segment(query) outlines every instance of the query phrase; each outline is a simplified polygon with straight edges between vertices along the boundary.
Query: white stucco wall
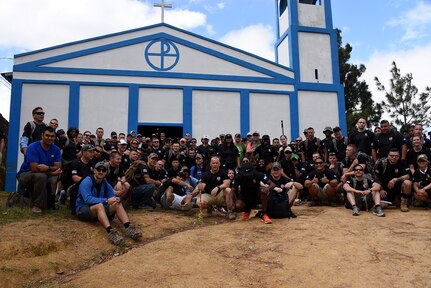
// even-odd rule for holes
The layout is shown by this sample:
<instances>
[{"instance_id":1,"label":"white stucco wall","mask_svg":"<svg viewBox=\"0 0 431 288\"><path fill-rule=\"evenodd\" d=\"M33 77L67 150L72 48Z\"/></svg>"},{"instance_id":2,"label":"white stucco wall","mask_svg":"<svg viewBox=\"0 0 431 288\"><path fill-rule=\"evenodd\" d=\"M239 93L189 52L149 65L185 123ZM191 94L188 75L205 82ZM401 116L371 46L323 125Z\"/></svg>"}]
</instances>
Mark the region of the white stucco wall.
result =
<instances>
[{"instance_id":1,"label":"white stucco wall","mask_svg":"<svg viewBox=\"0 0 431 288\"><path fill-rule=\"evenodd\" d=\"M281 120L283 120L284 128L284 132L288 137L289 140L291 138L290 123L290 99L289 95L281 94L253 93L250 93L250 132L257 131L262 135L267 134L272 138L280 136L282 132L281 125Z\"/></svg>"},{"instance_id":2,"label":"white stucco wall","mask_svg":"<svg viewBox=\"0 0 431 288\"><path fill-rule=\"evenodd\" d=\"M192 121L193 137L197 138L199 144L201 136L207 133L211 139L222 133L229 133L233 134L240 132L240 93L234 92L210 91L201 91L193 91L192 99L193 103L192 113L193 117Z\"/></svg>"},{"instance_id":3,"label":"white stucco wall","mask_svg":"<svg viewBox=\"0 0 431 288\"><path fill-rule=\"evenodd\" d=\"M279 16L279 37L280 37L286 32L289 27L288 15L288 11L289 7L287 7L283 14ZM278 6L279 7L280 7L279 3Z\"/></svg>"},{"instance_id":4,"label":"white stucco wall","mask_svg":"<svg viewBox=\"0 0 431 288\"><path fill-rule=\"evenodd\" d=\"M67 85L32 84L23 84L20 121L20 135L22 135L23 129L26 123L33 120L31 111L36 107L42 107L46 114L45 115L44 121L47 125L52 118L56 118L59 123L59 128L63 129L66 131L68 127L68 114L69 92L69 86ZM18 171L23 161L23 156L19 150L17 157L18 161Z\"/></svg>"},{"instance_id":5,"label":"white stucco wall","mask_svg":"<svg viewBox=\"0 0 431 288\"><path fill-rule=\"evenodd\" d=\"M127 132L128 118L128 101L129 89L125 87L95 86L80 86L80 100L79 107L80 111L79 118L79 128L80 132L87 130L94 133L99 126L105 129L105 138L110 136L110 131L123 132Z\"/></svg>"},{"instance_id":6,"label":"white stucco wall","mask_svg":"<svg viewBox=\"0 0 431 288\"><path fill-rule=\"evenodd\" d=\"M139 93L138 122L167 123L183 123L183 89L168 89L146 88L140 88Z\"/></svg>"},{"instance_id":7,"label":"white stucco wall","mask_svg":"<svg viewBox=\"0 0 431 288\"><path fill-rule=\"evenodd\" d=\"M338 103L337 94L332 92L301 91L298 91L299 105L299 129L301 136L304 129L310 127L314 128L316 137L320 138L324 137L323 130L326 126L334 127L339 125L338 108Z\"/></svg>"},{"instance_id":8,"label":"white stucco wall","mask_svg":"<svg viewBox=\"0 0 431 288\"><path fill-rule=\"evenodd\" d=\"M278 56L278 63L287 67L290 67L289 50L289 44L288 46L289 37L287 36L279 45L277 48Z\"/></svg>"},{"instance_id":9,"label":"white stucco wall","mask_svg":"<svg viewBox=\"0 0 431 288\"><path fill-rule=\"evenodd\" d=\"M304 4L298 3L298 22L300 26L314 27L319 28L325 28L324 0L322 0L322 5L318 5Z\"/></svg>"},{"instance_id":10,"label":"white stucco wall","mask_svg":"<svg viewBox=\"0 0 431 288\"><path fill-rule=\"evenodd\" d=\"M332 74L331 47L330 44L330 36L325 34L309 33L300 32L299 35L300 74L301 82L306 82L333 83ZM315 79L315 69L318 69L318 80Z\"/></svg>"}]
</instances>

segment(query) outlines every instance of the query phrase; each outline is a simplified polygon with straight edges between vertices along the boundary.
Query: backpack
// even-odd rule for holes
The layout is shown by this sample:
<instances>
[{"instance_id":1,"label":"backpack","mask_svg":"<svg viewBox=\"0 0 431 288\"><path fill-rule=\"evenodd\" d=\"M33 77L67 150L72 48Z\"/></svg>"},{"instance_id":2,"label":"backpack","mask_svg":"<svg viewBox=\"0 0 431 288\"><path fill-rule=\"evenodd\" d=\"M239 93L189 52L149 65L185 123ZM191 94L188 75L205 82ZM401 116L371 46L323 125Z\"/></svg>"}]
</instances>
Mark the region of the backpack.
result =
<instances>
[{"instance_id":1,"label":"backpack","mask_svg":"<svg viewBox=\"0 0 431 288\"><path fill-rule=\"evenodd\" d=\"M383 168L381 172L379 174L383 176L387 168L388 160L385 156L385 158L379 158L376 162L374 166L373 173L372 173L374 176L376 181L377 179L377 177L375 171L376 171L378 166L380 166L380 162L382 164Z\"/></svg>"},{"instance_id":2,"label":"backpack","mask_svg":"<svg viewBox=\"0 0 431 288\"><path fill-rule=\"evenodd\" d=\"M289 204L289 200L287 192L283 191L284 192L279 193L273 190L269 193L267 203L267 213L269 217L274 218L289 218L289 219L294 216L292 212Z\"/></svg>"},{"instance_id":3,"label":"backpack","mask_svg":"<svg viewBox=\"0 0 431 288\"><path fill-rule=\"evenodd\" d=\"M337 139L333 138L332 137L332 142L335 150L337 154L339 152L338 150L337 143ZM344 141L343 142L346 147L348 144L348 138L349 137L345 136L343 138Z\"/></svg>"},{"instance_id":4,"label":"backpack","mask_svg":"<svg viewBox=\"0 0 431 288\"><path fill-rule=\"evenodd\" d=\"M13 207L17 207L22 208L29 207L31 206L31 202L30 198L26 197L24 194L19 191L15 192L13 192L9 193L6 203L6 207L10 208Z\"/></svg>"},{"instance_id":5,"label":"backpack","mask_svg":"<svg viewBox=\"0 0 431 288\"><path fill-rule=\"evenodd\" d=\"M371 193L364 196L362 196L359 194L355 193L354 195L356 204L359 208L360 210L364 210L369 211L374 204L374 202L373 197ZM368 184L368 179L364 177L363 184L364 191L365 190L367 190L371 188ZM357 185L357 181L356 177L351 177L350 181L352 182L352 186L355 190ZM353 208L347 198L346 196L345 198L345 207L349 209Z\"/></svg>"},{"instance_id":6,"label":"backpack","mask_svg":"<svg viewBox=\"0 0 431 288\"><path fill-rule=\"evenodd\" d=\"M145 161L141 160L137 160L132 163L132 165L126 170L125 175L126 181L130 183L134 180L139 183L141 182L137 180L135 176L136 172L141 166L141 165L145 164Z\"/></svg>"},{"instance_id":7,"label":"backpack","mask_svg":"<svg viewBox=\"0 0 431 288\"><path fill-rule=\"evenodd\" d=\"M371 157L367 154L359 151L357 155L357 159L359 155L360 156L364 157L366 159L366 163L365 163L368 173L372 173L374 169L375 166Z\"/></svg>"},{"instance_id":8,"label":"backpack","mask_svg":"<svg viewBox=\"0 0 431 288\"><path fill-rule=\"evenodd\" d=\"M306 152L308 150L308 146L309 140L307 139L306 138L303 142L303 144ZM316 136L316 142L317 150L319 150L321 145L321 141L319 137L318 139Z\"/></svg>"}]
</instances>

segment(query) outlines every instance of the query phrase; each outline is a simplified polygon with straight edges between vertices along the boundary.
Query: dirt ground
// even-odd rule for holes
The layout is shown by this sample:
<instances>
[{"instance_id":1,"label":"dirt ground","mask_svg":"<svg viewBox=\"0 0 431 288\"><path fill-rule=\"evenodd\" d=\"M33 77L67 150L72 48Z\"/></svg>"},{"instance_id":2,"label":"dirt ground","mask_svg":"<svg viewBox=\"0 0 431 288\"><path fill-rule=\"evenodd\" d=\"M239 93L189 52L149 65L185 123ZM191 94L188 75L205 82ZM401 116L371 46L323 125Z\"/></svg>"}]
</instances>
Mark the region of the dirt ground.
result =
<instances>
[{"instance_id":1,"label":"dirt ground","mask_svg":"<svg viewBox=\"0 0 431 288\"><path fill-rule=\"evenodd\" d=\"M204 216L204 223L200 225L195 211L188 215L180 212L152 211L133 211L130 215L132 220L144 233L143 240L137 243L130 240L124 247L116 247L108 243L106 233L99 225L79 222L70 217L50 215L0 225L0 287L236 287L281 287L285 286L310 287L431 287L431 211L416 209L404 214L397 209L386 210L386 218L377 218L370 212L362 212L360 217L353 217L349 210L339 207L302 207L293 207L298 219L273 219L273 224L267 225L255 218L244 222L240 220L228 222L221 216Z\"/></svg>"}]
</instances>

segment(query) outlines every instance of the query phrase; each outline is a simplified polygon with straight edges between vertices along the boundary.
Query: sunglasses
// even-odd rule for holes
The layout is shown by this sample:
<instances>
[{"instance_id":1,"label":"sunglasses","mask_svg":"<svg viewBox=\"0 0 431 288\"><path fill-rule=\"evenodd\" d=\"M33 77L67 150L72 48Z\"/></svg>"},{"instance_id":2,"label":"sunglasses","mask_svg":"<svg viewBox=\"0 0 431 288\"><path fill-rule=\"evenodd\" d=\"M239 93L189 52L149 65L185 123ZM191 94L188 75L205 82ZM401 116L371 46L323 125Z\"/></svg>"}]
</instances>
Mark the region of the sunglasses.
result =
<instances>
[{"instance_id":1,"label":"sunglasses","mask_svg":"<svg viewBox=\"0 0 431 288\"><path fill-rule=\"evenodd\" d=\"M58 125L58 123L51 122L48 124L53 125L59 126Z\"/></svg>"},{"instance_id":2,"label":"sunglasses","mask_svg":"<svg viewBox=\"0 0 431 288\"><path fill-rule=\"evenodd\" d=\"M247 160L243 160L245 161L242 161L242 163L249 163L251 161Z\"/></svg>"},{"instance_id":3,"label":"sunglasses","mask_svg":"<svg viewBox=\"0 0 431 288\"><path fill-rule=\"evenodd\" d=\"M41 115L45 115L45 112L36 112L33 114Z\"/></svg>"},{"instance_id":4,"label":"sunglasses","mask_svg":"<svg viewBox=\"0 0 431 288\"><path fill-rule=\"evenodd\" d=\"M104 168L97 168L95 169L99 172L105 172L108 170Z\"/></svg>"},{"instance_id":5,"label":"sunglasses","mask_svg":"<svg viewBox=\"0 0 431 288\"><path fill-rule=\"evenodd\" d=\"M355 172L362 171L364 170L362 169L354 169Z\"/></svg>"},{"instance_id":6,"label":"sunglasses","mask_svg":"<svg viewBox=\"0 0 431 288\"><path fill-rule=\"evenodd\" d=\"M194 159L201 160L204 158L198 157L197 157Z\"/></svg>"},{"instance_id":7,"label":"sunglasses","mask_svg":"<svg viewBox=\"0 0 431 288\"><path fill-rule=\"evenodd\" d=\"M325 162L315 162L316 165L321 165Z\"/></svg>"}]
</instances>

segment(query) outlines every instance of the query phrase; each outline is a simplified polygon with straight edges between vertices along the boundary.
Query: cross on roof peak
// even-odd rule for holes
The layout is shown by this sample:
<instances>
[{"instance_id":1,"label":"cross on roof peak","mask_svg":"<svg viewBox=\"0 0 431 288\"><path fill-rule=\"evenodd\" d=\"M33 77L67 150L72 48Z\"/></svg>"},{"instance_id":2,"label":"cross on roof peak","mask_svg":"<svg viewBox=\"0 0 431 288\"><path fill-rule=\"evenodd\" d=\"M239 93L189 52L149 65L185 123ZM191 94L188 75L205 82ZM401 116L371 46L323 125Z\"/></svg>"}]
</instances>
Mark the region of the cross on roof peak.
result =
<instances>
[{"instance_id":1,"label":"cross on roof peak","mask_svg":"<svg viewBox=\"0 0 431 288\"><path fill-rule=\"evenodd\" d=\"M154 7L160 7L161 9L161 22L164 23L164 12L165 8L172 8L172 4L165 4L165 1L163 0L161 0L161 3L156 3L155 2Z\"/></svg>"}]
</instances>

